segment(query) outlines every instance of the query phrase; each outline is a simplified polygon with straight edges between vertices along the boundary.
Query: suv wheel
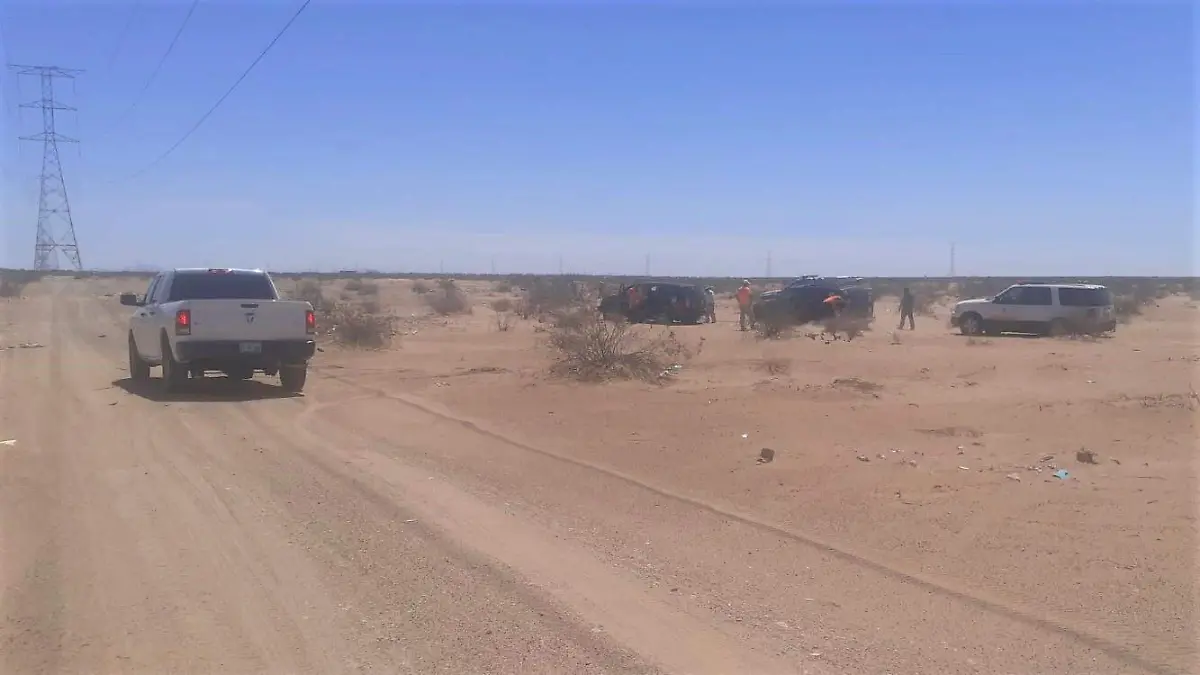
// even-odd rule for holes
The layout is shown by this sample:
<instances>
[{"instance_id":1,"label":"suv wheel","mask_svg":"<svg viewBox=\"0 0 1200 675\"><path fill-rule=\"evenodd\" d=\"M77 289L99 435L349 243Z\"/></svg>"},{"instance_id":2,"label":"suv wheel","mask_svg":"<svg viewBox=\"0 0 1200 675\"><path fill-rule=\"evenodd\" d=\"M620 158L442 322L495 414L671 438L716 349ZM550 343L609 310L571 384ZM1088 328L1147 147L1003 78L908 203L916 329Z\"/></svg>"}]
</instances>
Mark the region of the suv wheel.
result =
<instances>
[{"instance_id":1,"label":"suv wheel","mask_svg":"<svg viewBox=\"0 0 1200 675\"><path fill-rule=\"evenodd\" d=\"M981 318L978 314L972 313L967 313L960 318L960 330L963 335L972 336L981 334L983 331L983 323Z\"/></svg>"}]
</instances>

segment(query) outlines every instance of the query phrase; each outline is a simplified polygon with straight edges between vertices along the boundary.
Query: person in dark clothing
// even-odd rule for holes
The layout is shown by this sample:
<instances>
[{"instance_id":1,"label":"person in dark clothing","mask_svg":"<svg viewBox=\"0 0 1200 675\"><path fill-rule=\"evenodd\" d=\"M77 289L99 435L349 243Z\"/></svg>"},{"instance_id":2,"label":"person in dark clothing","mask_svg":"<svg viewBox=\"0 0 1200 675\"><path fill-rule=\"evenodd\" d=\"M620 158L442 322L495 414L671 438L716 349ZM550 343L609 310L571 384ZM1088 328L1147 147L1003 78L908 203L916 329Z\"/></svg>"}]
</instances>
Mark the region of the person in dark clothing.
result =
<instances>
[{"instance_id":1,"label":"person in dark clothing","mask_svg":"<svg viewBox=\"0 0 1200 675\"><path fill-rule=\"evenodd\" d=\"M909 325L909 330L915 330L914 315L915 299L909 288L904 287L900 303L900 323L898 329L903 329L906 317Z\"/></svg>"}]
</instances>

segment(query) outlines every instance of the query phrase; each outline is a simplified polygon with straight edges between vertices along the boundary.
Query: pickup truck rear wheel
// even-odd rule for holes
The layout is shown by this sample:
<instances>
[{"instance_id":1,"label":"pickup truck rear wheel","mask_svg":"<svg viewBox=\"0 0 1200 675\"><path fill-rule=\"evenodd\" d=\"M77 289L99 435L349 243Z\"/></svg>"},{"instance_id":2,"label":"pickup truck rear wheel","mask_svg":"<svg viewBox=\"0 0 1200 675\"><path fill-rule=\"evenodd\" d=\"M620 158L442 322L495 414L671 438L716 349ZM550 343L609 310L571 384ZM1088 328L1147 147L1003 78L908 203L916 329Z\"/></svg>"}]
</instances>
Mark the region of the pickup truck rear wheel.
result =
<instances>
[{"instance_id":1,"label":"pickup truck rear wheel","mask_svg":"<svg viewBox=\"0 0 1200 675\"><path fill-rule=\"evenodd\" d=\"M130 377L132 381L139 382L146 382L150 377L150 366L139 355L133 335L131 333L128 338L128 353Z\"/></svg>"},{"instance_id":2,"label":"pickup truck rear wheel","mask_svg":"<svg viewBox=\"0 0 1200 675\"><path fill-rule=\"evenodd\" d=\"M287 391L295 393L301 392L305 386L307 373L307 365L302 366L282 366L279 371L281 386Z\"/></svg>"},{"instance_id":3,"label":"pickup truck rear wheel","mask_svg":"<svg viewBox=\"0 0 1200 675\"><path fill-rule=\"evenodd\" d=\"M189 371L175 360L168 340L164 336L161 341L162 361L162 381L161 385L164 393L171 393L178 390L187 380Z\"/></svg>"}]
</instances>

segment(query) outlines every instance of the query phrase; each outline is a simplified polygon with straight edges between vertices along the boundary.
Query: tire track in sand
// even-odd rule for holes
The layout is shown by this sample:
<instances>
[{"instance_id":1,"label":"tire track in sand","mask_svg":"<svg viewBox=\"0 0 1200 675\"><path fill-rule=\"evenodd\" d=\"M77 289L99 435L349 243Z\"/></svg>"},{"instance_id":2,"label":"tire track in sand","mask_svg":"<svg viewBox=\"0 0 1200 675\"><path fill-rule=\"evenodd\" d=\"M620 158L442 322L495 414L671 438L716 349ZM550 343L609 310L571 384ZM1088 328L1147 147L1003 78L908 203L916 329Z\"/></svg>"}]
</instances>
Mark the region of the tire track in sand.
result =
<instances>
[{"instance_id":1,"label":"tire track in sand","mask_svg":"<svg viewBox=\"0 0 1200 675\"><path fill-rule=\"evenodd\" d=\"M345 377L327 373L323 376L367 393L372 397L393 400L425 414L459 425L472 432L518 449L605 475L660 496L735 522L802 544L854 565L1037 629L1065 636L1120 661L1160 675L1186 675L1191 672L1191 656L1150 637L1139 635L1130 640L1121 640L1123 631L1118 627L1083 626L1047 612L1035 610L953 582L902 569L847 546L770 522L728 507L686 495L644 480L616 469L528 444L489 427L483 422L462 416L447 408L413 395L392 392L359 383ZM297 422L303 427L317 412L342 405L346 401L332 401L307 407ZM1157 652L1150 656L1135 651L1126 644L1139 640Z\"/></svg>"}]
</instances>

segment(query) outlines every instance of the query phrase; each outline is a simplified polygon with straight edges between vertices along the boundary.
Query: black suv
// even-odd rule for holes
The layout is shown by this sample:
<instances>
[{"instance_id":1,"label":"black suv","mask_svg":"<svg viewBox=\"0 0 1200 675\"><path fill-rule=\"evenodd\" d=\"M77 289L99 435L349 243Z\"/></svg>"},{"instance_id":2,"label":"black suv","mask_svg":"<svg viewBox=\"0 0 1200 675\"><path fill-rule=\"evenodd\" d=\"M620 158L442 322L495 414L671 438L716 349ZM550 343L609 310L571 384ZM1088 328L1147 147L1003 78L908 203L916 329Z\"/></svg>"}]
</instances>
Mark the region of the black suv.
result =
<instances>
[{"instance_id":1,"label":"black suv","mask_svg":"<svg viewBox=\"0 0 1200 675\"><path fill-rule=\"evenodd\" d=\"M785 319L802 324L833 317L833 308L824 301L832 295L841 296L845 302L844 315L867 318L873 317L874 298L869 288L859 285L844 287L825 281L802 279L793 282L781 290L764 292L754 304L753 309L755 320L771 321Z\"/></svg>"},{"instance_id":2,"label":"black suv","mask_svg":"<svg viewBox=\"0 0 1200 675\"><path fill-rule=\"evenodd\" d=\"M708 294L698 286L687 284L656 282L642 282L635 284L621 286L617 293L603 298L598 309L606 317L620 316L632 323L669 323L700 324L707 314ZM629 290L636 287L642 301L637 308L629 308Z\"/></svg>"}]
</instances>

